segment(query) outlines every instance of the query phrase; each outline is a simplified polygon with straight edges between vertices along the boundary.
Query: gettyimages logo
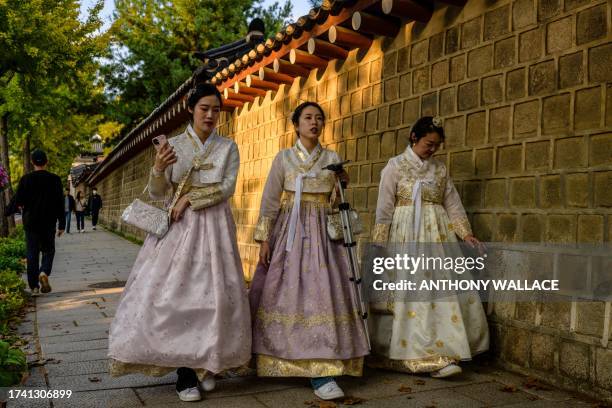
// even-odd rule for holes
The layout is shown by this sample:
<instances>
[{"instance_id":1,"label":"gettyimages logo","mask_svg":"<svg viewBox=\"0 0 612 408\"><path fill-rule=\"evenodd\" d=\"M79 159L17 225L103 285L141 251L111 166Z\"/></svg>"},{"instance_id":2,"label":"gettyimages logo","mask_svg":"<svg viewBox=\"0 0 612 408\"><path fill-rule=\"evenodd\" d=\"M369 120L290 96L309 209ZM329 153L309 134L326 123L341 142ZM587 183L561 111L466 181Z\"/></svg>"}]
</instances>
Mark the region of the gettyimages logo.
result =
<instances>
[{"instance_id":1,"label":"gettyimages logo","mask_svg":"<svg viewBox=\"0 0 612 408\"><path fill-rule=\"evenodd\" d=\"M612 262L612 252L609 245L559 245L486 243L477 249L463 243L410 243L384 246L370 244L366 246L362 267L367 299L371 302L453 301L459 293L478 294L482 301L490 302L501 301L565 301L570 297L575 301L611 300L612 274L610 266Z\"/></svg>"}]
</instances>

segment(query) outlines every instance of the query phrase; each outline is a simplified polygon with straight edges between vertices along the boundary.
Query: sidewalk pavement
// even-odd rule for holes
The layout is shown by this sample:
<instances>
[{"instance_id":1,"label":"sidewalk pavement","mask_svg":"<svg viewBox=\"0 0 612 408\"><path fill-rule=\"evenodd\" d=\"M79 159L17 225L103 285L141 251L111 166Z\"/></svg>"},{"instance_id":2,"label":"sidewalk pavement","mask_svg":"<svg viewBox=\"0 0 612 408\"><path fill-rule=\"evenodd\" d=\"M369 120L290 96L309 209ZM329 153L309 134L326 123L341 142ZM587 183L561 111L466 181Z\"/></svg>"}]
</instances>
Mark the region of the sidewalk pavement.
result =
<instances>
[{"instance_id":1,"label":"sidewalk pavement","mask_svg":"<svg viewBox=\"0 0 612 408\"><path fill-rule=\"evenodd\" d=\"M196 403L181 403L174 391L175 373L159 378L135 375L113 378L108 375L106 358L109 326L114 314L125 282L138 251L138 246L104 230L93 231L89 227L84 235L75 232L56 240L56 256L53 273L50 279L53 291L34 300L20 331L29 342L27 353L31 369L25 387L52 390L72 390L71 398L9 400L8 407L188 407L264 408L269 407L333 407L337 405L321 405L314 396L306 379L272 379L245 377L220 380L215 391L206 394L203 401ZM396 407L515 407L538 408L593 407L598 405L584 398L534 382L527 378L480 364L464 364L464 373L456 378L443 380L368 369L364 378L342 378L338 381L347 394L355 398L338 403L338 407L361 401L359 406L387 408Z\"/></svg>"}]
</instances>

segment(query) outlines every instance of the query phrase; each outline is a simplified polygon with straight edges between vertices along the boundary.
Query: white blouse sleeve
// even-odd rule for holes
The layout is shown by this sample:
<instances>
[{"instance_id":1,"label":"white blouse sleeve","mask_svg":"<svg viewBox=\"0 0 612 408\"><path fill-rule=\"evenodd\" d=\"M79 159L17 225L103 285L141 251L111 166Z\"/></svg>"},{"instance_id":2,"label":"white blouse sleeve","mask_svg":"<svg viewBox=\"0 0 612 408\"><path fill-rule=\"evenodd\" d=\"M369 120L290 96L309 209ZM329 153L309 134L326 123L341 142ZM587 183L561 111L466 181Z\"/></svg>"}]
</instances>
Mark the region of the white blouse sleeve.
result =
<instances>
[{"instance_id":1,"label":"white blouse sleeve","mask_svg":"<svg viewBox=\"0 0 612 408\"><path fill-rule=\"evenodd\" d=\"M383 169L381 173L381 177L378 194L376 213L376 219L372 237L372 241L378 243L386 243L388 240L389 231L395 208L395 201L398 177L397 168L391 160Z\"/></svg>"},{"instance_id":2,"label":"white blouse sleeve","mask_svg":"<svg viewBox=\"0 0 612 408\"><path fill-rule=\"evenodd\" d=\"M283 191L284 177L284 170L282 153L279 153L274 159L264 187L260 209L259 219L255 229L254 238L255 242L263 242L268 240L270 234L279 212L281 196Z\"/></svg>"},{"instance_id":3,"label":"white blouse sleeve","mask_svg":"<svg viewBox=\"0 0 612 408\"><path fill-rule=\"evenodd\" d=\"M449 226L456 234L459 238L463 239L467 236L472 234L471 227L459 195L450 177L448 177L444 194L444 200L443 204L446 210L451 223Z\"/></svg>"}]
</instances>

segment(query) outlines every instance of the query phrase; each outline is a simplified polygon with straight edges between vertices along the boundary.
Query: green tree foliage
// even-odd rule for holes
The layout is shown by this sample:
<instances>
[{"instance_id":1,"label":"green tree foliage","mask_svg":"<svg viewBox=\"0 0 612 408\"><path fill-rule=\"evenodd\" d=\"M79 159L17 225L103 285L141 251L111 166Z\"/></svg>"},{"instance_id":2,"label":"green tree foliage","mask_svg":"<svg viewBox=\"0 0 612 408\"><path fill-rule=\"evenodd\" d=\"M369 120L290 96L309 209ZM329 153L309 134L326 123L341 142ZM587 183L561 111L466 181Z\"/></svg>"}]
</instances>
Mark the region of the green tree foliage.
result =
<instances>
[{"instance_id":1,"label":"green tree foliage","mask_svg":"<svg viewBox=\"0 0 612 408\"><path fill-rule=\"evenodd\" d=\"M108 35L100 32L101 24L99 13L103 5L101 0L92 8L86 21L79 21L80 6L77 0L0 0L0 47L3 51L0 55L0 116L7 118L1 136L9 139L11 159L22 163L26 172L30 147L42 147L49 151L51 169L66 175L72 160L80 148L73 142L87 140L95 131L97 124L105 119L100 115L105 102L103 85L98 78L98 59L106 54ZM15 163L4 163L7 168L16 169ZM13 174L12 181L16 182L18 174Z\"/></svg>"},{"instance_id":2,"label":"green tree foliage","mask_svg":"<svg viewBox=\"0 0 612 408\"><path fill-rule=\"evenodd\" d=\"M291 6L288 0L283 7L276 3L266 8L258 0L116 0L114 22L110 30L112 37L109 53L109 61L103 69L107 90L111 97L109 115L125 125L126 132L144 118L178 88L201 63L191 55L196 51L204 51L235 41L246 34L248 21L256 16L264 19L269 33L281 28L291 14Z\"/></svg>"}]
</instances>

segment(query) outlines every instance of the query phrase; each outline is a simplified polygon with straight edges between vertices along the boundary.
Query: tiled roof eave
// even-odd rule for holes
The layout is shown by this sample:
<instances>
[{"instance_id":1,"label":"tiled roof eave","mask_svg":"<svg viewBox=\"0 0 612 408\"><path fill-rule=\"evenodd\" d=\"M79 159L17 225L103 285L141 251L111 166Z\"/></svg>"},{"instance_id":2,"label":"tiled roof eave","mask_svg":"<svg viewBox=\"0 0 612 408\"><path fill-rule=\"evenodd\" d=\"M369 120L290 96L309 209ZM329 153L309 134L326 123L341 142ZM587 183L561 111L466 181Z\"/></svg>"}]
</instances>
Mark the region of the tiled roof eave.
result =
<instances>
[{"instance_id":1,"label":"tiled roof eave","mask_svg":"<svg viewBox=\"0 0 612 408\"><path fill-rule=\"evenodd\" d=\"M283 43L277 51L273 51L268 55L260 55L262 60L258 61L235 73L232 77L228 77L216 83L218 89L222 91L226 88L233 86L237 82L243 81L248 76L258 72L261 67L265 67L273 64L274 60L285 56L293 49L298 49L308 42L310 38L319 36L327 32L331 26L340 24L350 19L355 11L359 11L367 8L379 2L381 0L360 0L352 5L341 9L337 16L330 15L321 23L315 23L311 29L307 31L303 31L298 38L293 38L287 43Z\"/></svg>"},{"instance_id":2,"label":"tiled roof eave","mask_svg":"<svg viewBox=\"0 0 612 408\"><path fill-rule=\"evenodd\" d=\"M266 41L248 45L241 54L241 40L231 43L210 51L212 56L216 50L234 50L237 54L222 57L228 59L229 64L210 69L203 66L200 71L204 70L211 81L225 96L224 107L230 110L241 107L261 91L276 90L279 84L290 83L289 78L306 75L313 69L312 64L323 69L330 60L345 57L350 49L367 47L371 42L372 35L395 36L401 28L401 18L408 18L426 22L431 16L433 2L427 0L418 3L411 0L371 0L336 0L324 2L324 6L313 10L270 38ZM144 142L149 140L155 134L159 134L164 127L176 126L176 121L184 117L186 109L176 109L177 105L185 107L185 102L179 103L198 76L197 71L121 141L88 179L89 184L94 184L119 165L141 151L147 146ZM322 44L323 40L319 38L334 26L339 30L341 24L352 19L352 26L354 30L353 40L343 45L346 50L332 44ZM269 72L275 61L281 62L289 53L293 64L282 63L287 72L270 75L273 81L253 79L257 77L261 68L266 68L262 73ZM313 54L308 55L301 50L312 38L317 38ZM376 4L383 2L389 10L380 15L380 11L373 11ZM464 4L465 0L442 0L447 3L458 5ZM320 58L317 54L320 45L327 53L326 58ZM355 25L355 15L363 22L364 26ZM235 84L237 92L226 92ZM352 30L343 27L344 32ZM354 36L360 37L355 41Z\"/></svg>"}]
</instances>

